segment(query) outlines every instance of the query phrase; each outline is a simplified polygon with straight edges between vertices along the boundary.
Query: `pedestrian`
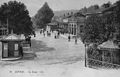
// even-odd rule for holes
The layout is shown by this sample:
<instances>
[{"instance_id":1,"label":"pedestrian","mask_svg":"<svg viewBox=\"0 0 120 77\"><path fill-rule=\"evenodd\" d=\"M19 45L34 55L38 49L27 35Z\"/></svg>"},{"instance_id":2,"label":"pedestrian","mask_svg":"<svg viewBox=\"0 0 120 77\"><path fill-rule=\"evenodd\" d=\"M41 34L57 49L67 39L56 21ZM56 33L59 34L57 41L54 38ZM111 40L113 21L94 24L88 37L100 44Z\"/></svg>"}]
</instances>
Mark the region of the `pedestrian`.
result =
<instances>
[{"instance_id":1,"label":"pedestrian","mask_svg":"<svg viewBox=\"0 0 120 77\"><path fill-rule=\"evenodd\" d=\"M23 49L21 44L20 43L19 50L22 57L23 59Z\"/></svg>"},{"instance_id":2,"label":"pedestrian","mask_svg":"<svg viewBox=\"0 0 120 77\"><path fill-rule=\"evenodd\" d=\"M68 39L69 43L70 42L70 38L71 39L69 34Z\"/></svg>"},{"instance_id":3,"label":"pedestrian","mask_svg":"<svg viewBox=\"0 0 120 77\"><path fill-rule=\"evenodd\" d=\"M36 37L35 31L34 33L34 37Z\"/></svg>"},{"instance_id":4,"label":"pedestrian","mask_svg":"<svg viewBox=\"0 0 120 77\"><path fill-rule=\"evenodd\" d=\"M30 48L31 46L31 35L29 38Z\"/></svg>"},{"instance_id":5,"label":"pedestrian","mask_svg":"<svg viewBox=\"0 0 120 77\"><path fill-rule=\"evenodd\" d=\"M55 34L54 38L55 36L55 40L57 38Z\"/></svg>"},{"instance_id":6,"label":"pedestrian","mask_svg":"<svg viewBox=\"0 0 120 77\"><path fill-rule=\"evenodd\" d=\"M48 32L47 30L47 37L49 33Z\"/></svg>"},{"instance_id":7,"label":"pedestrian","mask_svg":"<svg viewBox=\"0 0 120 77\"><path fill-rule=\"evenodd\" d=\"M58 32L58 39L60 35L60 32Z\"/></svg>"},{"instance_id":8,"label":"pedestrian","mask_svg":"<svg viewBox=\"0 0 120 77\"><path fill-rule=\"evenodd\" d=\"M43 33L43 34L45 38L45 33Z\"/></svg>"},{"instance_id":9,"label":"pedestrian","mask_svg":"<svg viewBox=\"0 0 120 77\"><path fill-rule=\"evenodd\" d=\"M75 37L75 44L77 44L77 37Z\"/></svg>"},{"instance_id":10,"label":"pedestrian","mask_svg":"<svg viewBox=\"0 0 120 77\"><path fill-rule=\"evenodd\" d=\"M36 37L36 34L34 34L34 37Z\"/></svg>"},{"instance_id":11,"label":"pedestrian","mask_svg":"<svg viewBox=\"0 0 120 77\"><path fill-rule=\"evenodd\" d=\"M36 36L35 31L33 31L33 34L35 38Z\"/></svg>"},{"instance_id":12,"label":"pedestrian","mask_svg":"<svg viewBox=\"0 0 120 77\"><path fill-rule=\"evenodd\" d=\"M29 45L30 45L31 48L31 36L28 36L27 40Z\"/></svg>"},{"instance_id":13,"label":"pedestrian","mask_svg":"<svg viewBox=\"0 0 120 77\"><path fill-rule=\"evenodd\" d=\"M40 30L40 35L42 32L42 30Z\"/></svg>"}]
</instances>

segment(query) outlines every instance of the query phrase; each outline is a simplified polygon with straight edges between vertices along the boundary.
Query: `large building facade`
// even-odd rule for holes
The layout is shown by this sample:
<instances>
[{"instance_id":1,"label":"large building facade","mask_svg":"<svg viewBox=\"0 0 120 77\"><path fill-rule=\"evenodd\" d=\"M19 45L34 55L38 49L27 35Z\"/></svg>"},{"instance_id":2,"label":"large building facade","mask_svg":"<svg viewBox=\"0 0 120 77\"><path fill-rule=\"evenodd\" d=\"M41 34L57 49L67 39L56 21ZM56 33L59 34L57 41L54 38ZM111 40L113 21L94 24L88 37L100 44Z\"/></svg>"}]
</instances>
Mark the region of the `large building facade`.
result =
<instances>
[{"instance_id":1,"label":"large building facade","mask_svg":"<svg viewBox=\"0 0 120 77\"><path fill-rule=\"evenodd\" d=\"M47 24L52 27L50 28L57 28L57 30L58 30L62 33L66 33L74 35L79 36L80 32L82 32L82 29L81 29L85 24L85 22L86 16L81 13L78 12L78 13L73 14L66 16L56 18L58 19L54 18L53 19L51 22L51 23ZM58 24L53 24L56 22Z\"/></svg>"},{"instance_id":2,"label":"large building facade","mask_svg":"<svg viewBox=\"0 0 120 77\"><path fill-rule=\"evenodd\" d=\"M79 13L77 13L69 17L68 22L68 27L69 33L74 35L79 36L79 35L82 31L81 27L82 28L85 24L85 20L86 18L83 14Z\"/></svg>"}]
</instances>

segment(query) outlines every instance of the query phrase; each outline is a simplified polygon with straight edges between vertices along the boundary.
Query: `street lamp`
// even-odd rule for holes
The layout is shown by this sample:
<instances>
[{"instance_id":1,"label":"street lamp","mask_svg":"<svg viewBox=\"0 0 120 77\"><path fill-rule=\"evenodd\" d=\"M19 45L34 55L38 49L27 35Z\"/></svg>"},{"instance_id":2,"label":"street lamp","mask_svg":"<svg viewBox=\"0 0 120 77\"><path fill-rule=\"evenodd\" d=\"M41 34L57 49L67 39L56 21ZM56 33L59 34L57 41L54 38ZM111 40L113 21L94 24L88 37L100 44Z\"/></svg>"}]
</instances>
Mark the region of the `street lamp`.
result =
<instances>
[{"instance_id":1,"label":"street lamp","mask_svg":"<svg viewBox=\"0 0 120 77\"><path fill-rule=\"evenodd\" d=\"M85 45L85 67L87 67L87 55L86 44Z\"/></svg>"},{"instance_id":2,"label":"street lamp","mask_svg":"<svg viewBox=\"0 0 120 77\"><path fill-rule=\"evenodd\" d=\"M87 48L88 44L85 43L85 67L87 67L87 63L88 59L87 54Z\"/></svg>"}]
</instances>

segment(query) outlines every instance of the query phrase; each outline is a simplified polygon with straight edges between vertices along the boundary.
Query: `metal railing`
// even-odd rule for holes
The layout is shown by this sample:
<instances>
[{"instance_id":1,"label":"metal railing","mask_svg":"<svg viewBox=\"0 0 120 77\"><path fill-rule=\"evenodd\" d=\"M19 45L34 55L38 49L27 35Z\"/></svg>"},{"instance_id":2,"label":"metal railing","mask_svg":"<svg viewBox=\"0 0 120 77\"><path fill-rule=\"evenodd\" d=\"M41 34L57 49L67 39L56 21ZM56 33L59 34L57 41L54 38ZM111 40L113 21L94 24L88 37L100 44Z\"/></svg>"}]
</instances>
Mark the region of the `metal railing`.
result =
<instances>
[{"instance_id":1,"label":"metal railing","mask_svg":"<svg viewBox=\"0 0 120 77\"><path fill-rule=\"evenodd\" d=\"M103 68L113 68L117 69L120 68L120 65L107 62L94 59L90 58L87 58L87 66L90 67L100 68L98 67Z\"/></svg>"}]
</instances>

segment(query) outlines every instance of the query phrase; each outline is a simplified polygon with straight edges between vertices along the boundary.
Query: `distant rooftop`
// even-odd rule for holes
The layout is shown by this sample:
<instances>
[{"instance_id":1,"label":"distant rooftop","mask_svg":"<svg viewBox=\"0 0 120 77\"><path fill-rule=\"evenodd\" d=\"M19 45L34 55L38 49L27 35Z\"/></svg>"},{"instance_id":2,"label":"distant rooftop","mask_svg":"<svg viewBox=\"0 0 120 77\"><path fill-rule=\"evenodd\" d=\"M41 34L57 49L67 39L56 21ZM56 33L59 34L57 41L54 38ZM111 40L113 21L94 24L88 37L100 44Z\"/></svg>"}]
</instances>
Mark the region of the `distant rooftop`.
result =
<instances>
[{"instance_id":1,"label":"distant rooftop","mask_svg":"<svg viewBox=\"0 0 120 77\"><path fill-rule=\"evenodd\" d=\"M98 8L96 8L93 6L86 8L80 9L82 10L78 11L84 14L89 14L87 15L92 14L97 14L101 13L112 10L116 5L114 4L112 5L111 6L106 8L101 6Z\"/></svg>"}]
</instances>

